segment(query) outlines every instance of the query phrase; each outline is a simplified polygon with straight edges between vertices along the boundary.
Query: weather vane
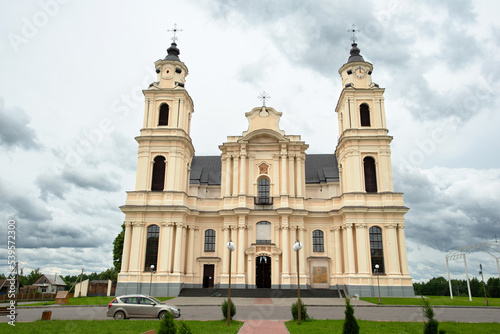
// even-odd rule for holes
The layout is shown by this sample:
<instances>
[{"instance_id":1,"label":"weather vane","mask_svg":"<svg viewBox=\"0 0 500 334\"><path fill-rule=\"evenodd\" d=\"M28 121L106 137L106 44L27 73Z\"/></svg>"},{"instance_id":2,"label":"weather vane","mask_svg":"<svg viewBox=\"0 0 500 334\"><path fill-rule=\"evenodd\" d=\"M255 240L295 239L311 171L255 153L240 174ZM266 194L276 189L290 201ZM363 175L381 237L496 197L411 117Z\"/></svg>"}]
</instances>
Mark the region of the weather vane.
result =
<instances>
[{"instance_id":1,"label":"weather vane","mask_svg":"<svg viewBox=\"0 0 500 334\"><path fill-rule=\"evenodd\" d=\"M167 30L169 32L173 32L173 37L170 39L174 42L172 43L177 43L175 42L179 39L176 37L176 33L178 32L182 32L184 30L177 28L177 24L175 22L173 30L172 28Z\"/></svg>"},{"instance_id":2,"label":"weather vane","mask_svg":"<svg viewBox=\"0 0 500 334\"><path fill-rule=\"evenodd\" d=\"M352 29L348 29L347 31L352 34L351 41L352 39L353 44L356 43L356 38L355 34L356 32L360 32L360 29L355 29L355 24L352 24Z\"/></svg>"},{"instance_id":3,"label":"weather vane","mask_svg":"<svg viewBox=\"0 0 500 334\"><path fill-rule=\"evenodd\" d=\"M262 101L264 107L265 107L266 101L267 99L268 101L271 97L264 91L257 97Z\"/></svg>"}]
</instances>

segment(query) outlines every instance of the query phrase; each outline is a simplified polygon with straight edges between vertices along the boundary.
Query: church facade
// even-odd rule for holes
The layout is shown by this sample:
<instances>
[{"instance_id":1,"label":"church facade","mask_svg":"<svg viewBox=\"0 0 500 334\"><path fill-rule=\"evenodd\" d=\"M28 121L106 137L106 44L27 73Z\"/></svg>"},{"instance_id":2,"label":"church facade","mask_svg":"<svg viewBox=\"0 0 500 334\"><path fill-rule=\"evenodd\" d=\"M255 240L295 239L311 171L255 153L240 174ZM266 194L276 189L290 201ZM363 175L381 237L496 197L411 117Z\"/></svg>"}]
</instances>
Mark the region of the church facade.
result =
<instances>
[{"instance_id":1,"label":"church facade","mask_svg":"<svg viewBox=\"0 0 500 334\"><path fill-rule=\"evenodd\" d=\"M373 65L364 61L356 44L352 43L351 56L339 71L343 88L336 107L340 136L335 151L322 154L307 154L308 145L297 135L286 134L279 125L282 113L264 105L247 112L248 129L220 144L220 156L196 156L190 135L190 124L194 111L193 102L184 84L189 70L179 57L180 51L174 41L165 58L155 62L157 81L144 90L145 100L144 120L137 140L139 147L135 190L127 193L126 204L120 208L125 214L125 233L121 271L118 277L117 294L144 293L159 296L177 296L182 288L223 288L228 286L231 267L231 288L257 289L261 288L296 289L298 284L304 289L343 289L351 295L378 296L378 283L383 296L414 296L412 282L408 269L404 229L406 208L401 194L393 191L390 143L384 109L384 89L372 82ZM298 239L304 247L297 253L291 248ZM230 254L226 245L232 239L236 249Z\"/></svg>"}]
</instances>

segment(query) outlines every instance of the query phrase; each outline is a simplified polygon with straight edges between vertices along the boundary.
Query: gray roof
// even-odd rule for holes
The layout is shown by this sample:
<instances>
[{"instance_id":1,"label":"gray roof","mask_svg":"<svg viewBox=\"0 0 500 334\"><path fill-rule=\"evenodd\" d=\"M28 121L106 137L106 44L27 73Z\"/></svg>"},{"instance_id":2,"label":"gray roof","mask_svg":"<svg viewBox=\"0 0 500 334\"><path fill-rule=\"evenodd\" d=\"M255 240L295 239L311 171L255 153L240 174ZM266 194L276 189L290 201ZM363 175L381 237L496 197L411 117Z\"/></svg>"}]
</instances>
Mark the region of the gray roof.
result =
<instances>
[{"instance_id":1,"label":"gray roof","mask_svg":"<svg viewBox=\"0 0 500 334\"><path fill-rule=\"evenodd\" d=\"M180 61L179 54L180 54L180 50L177 47L177 45L174 41L169 48L167 50L168 53L164 60L169 60Z\"/></svg>"},{"instance_id":2,"label":"gray roof","mask_svg":"<svg viewBox=\"0 0 500 334\"><path fill-rule=\"evenodd\" d=\"M348 62L364 62L364 60L362 56L360 54L360 49L358 48L356 43L353 43L350 52L350 57L348 58Z\"/></svg>"},{"instance_id":3,"label":"gray roof","mask_svg":"<svg viewBox=\"0 0 500 334\"><path fill-rule=\"evenodd\" d=\"M306 154L305 169L306 184L322 183L327 182L339 182L339 173L337 160L335 154ZM221 156L195 156L192 161L190 176L190 184L221 185Z\"/></svg>"}]
</instances>

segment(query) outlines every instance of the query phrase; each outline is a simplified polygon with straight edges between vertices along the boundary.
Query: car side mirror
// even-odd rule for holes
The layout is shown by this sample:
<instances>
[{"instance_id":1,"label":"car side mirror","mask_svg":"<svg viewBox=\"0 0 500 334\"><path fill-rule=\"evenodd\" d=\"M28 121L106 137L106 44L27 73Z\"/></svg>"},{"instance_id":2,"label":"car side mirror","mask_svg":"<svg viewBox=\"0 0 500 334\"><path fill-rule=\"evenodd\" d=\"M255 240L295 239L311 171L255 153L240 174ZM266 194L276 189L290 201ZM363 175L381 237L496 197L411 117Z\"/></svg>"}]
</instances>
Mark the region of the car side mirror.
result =
<instances>
[{"instance_id":1,"label":"car side mirror","mask_svg":"<svg viewBox=\"0 0 500 334\"><path fill-rule=\"evenodd\" d=\"M151 306L155 306L156 304L157 303L151 302Z\"/></svg>"}]
</instances>

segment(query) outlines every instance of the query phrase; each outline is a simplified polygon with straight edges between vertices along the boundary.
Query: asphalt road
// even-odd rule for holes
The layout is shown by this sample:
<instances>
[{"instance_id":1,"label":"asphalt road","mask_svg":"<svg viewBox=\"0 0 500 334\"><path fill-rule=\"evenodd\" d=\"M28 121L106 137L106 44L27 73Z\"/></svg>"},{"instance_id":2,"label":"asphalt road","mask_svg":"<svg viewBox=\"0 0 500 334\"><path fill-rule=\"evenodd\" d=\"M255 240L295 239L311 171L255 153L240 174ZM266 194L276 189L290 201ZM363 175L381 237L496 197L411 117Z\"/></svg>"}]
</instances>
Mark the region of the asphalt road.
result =
<instances>
[{"instance_id":1,"label":"asphalt road","mask_svg":"<svg viewBox=\"0 0 500 334\"><path fill-rule=\"evenodd\" d=\"M54 306L39 308L24 308L18 309L17 321L22 322L39 320L44 310L52 310L52 319L65 320L113 320L106 316L107 306L92 306L88 307L78 306ZM355 315L358 319L380 321L423 321L421 308L417 306L378 306L354 306ZM438 321L472 322L500 322L500 308L456 307L433 307ZM237 306L237 313L234 320L287 320L291 319L290 307L277 305L252 305L244 306ZM222 316L220 306L208 305L201 306L179 306L182 313L181 320L219 320ZM315 319L344 319L344 306L308 306L308 314ZM0 322L7 322L8 318L2 315Z\"/></svg>"}]
</instances>

